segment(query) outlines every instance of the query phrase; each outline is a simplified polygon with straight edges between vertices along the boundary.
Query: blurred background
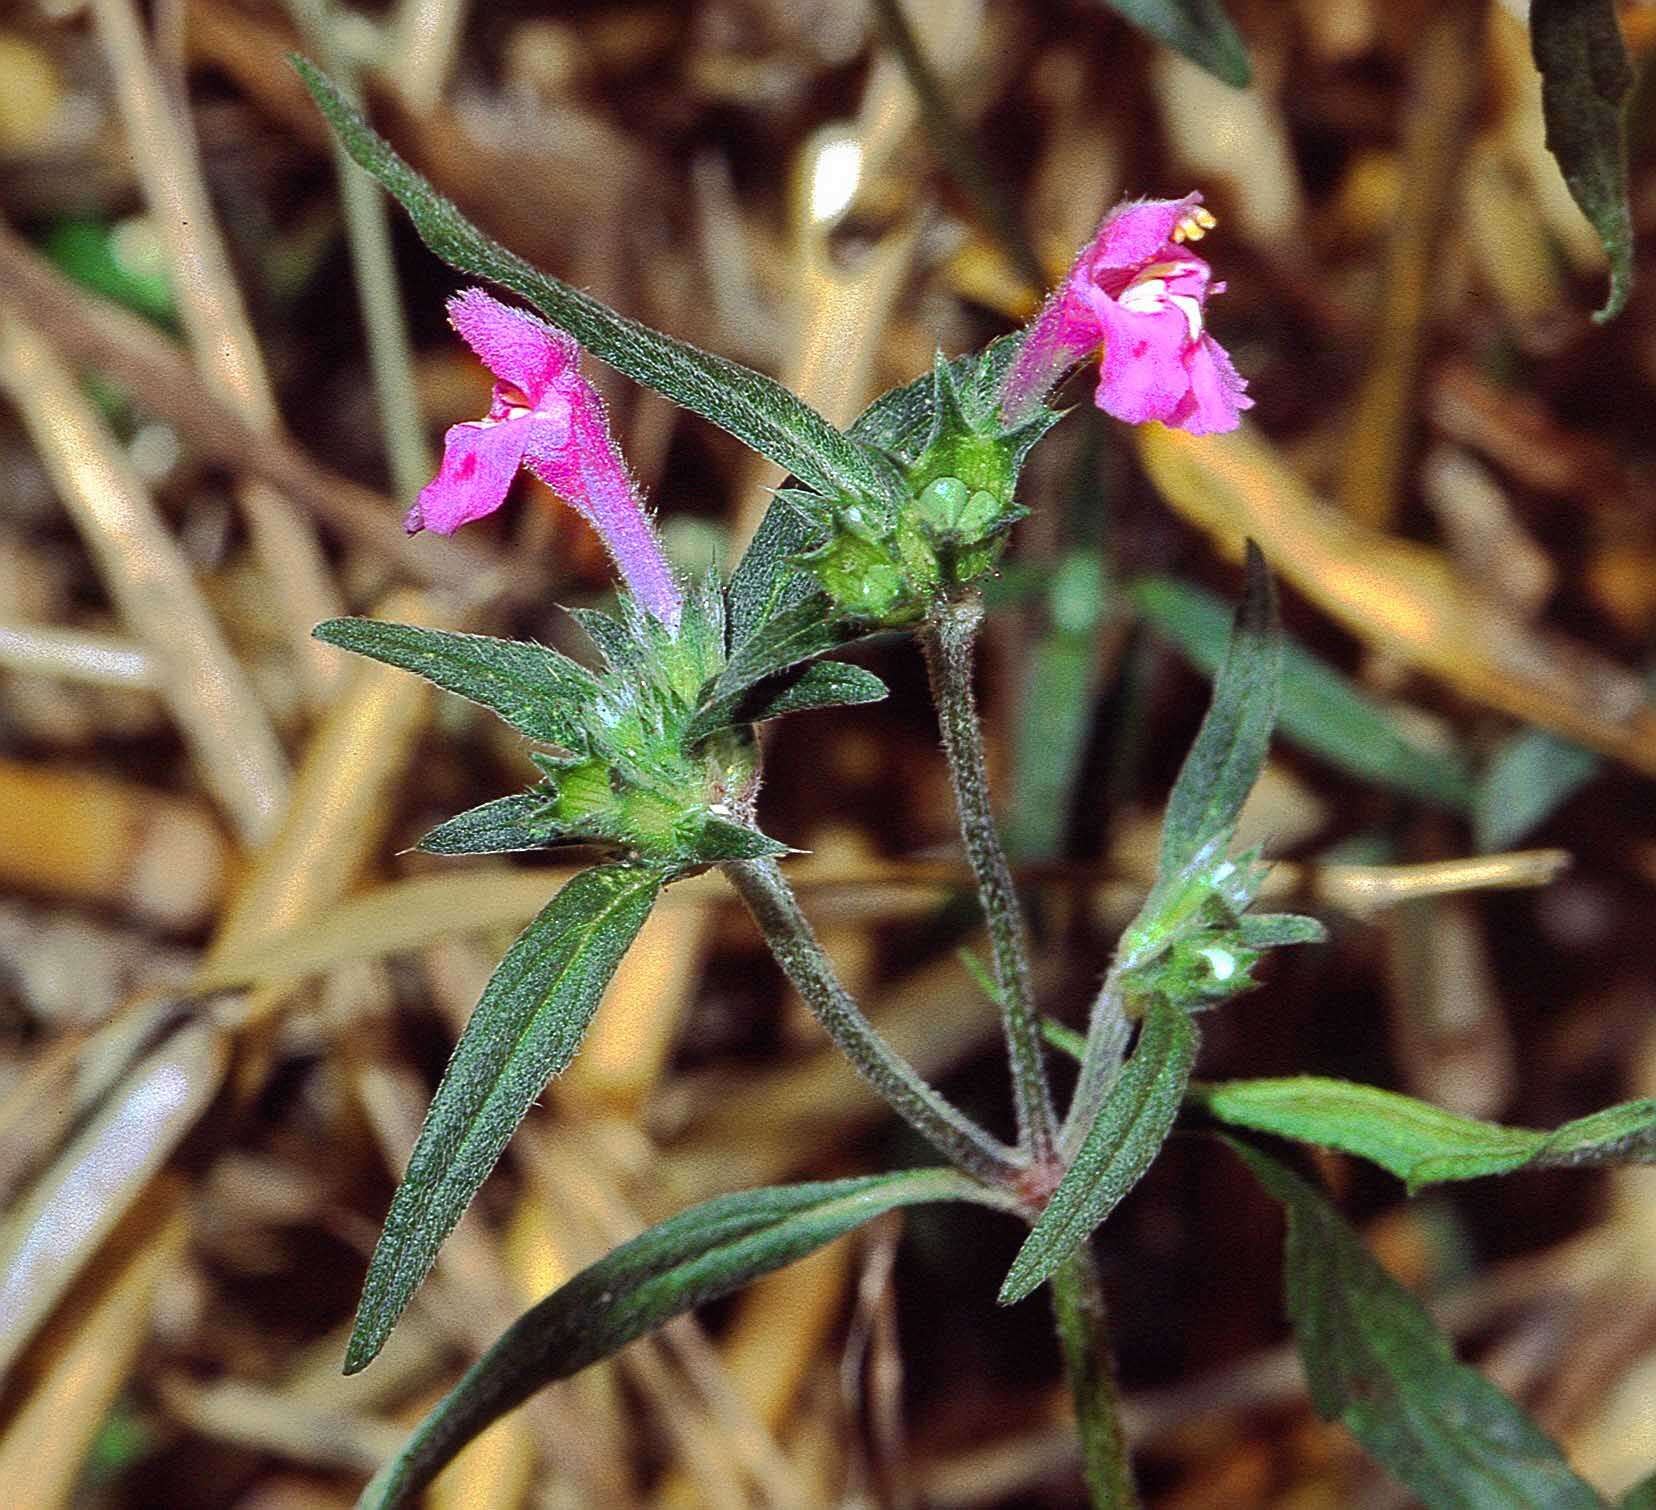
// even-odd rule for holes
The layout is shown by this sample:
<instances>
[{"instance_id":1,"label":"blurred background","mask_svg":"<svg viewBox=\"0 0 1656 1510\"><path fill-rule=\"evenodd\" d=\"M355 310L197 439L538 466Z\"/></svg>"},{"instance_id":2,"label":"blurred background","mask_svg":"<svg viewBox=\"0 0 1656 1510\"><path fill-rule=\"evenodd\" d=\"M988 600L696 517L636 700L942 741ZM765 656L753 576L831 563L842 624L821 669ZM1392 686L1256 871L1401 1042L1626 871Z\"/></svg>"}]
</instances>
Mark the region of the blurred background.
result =
<instances>
[{"instance_id":1,"label":"blurred background","mask_svg":"<svg viewBox=\"0 0 1656 1510\"><path fill-rule=\"evenodd\" d=\"M529 1118L379 1362L349 1381L338 1370L366 1256L448 1050L502 949L568 871L558 856L470 863L407 852L441 818L534 780L521 739L475 708L310 641L314 621L349 610L584 649L559 606L603 600L608 566L587 527L526 476L501 514L448 542L399 530L447 424L483 413L490 380L443 322L453 275L339 158L283 55L300 47L357 90L402 152L501 241L636 317L782 377L840 424L886 387L1015 326L1117 198L1203 190L1220 223L1202 247L1229 288L1208 311L1257 400L1244 432L1203 449L1104 420L1077 379L1074 413L1025 471L1026 520L995 584L983 684L998 788L1037 934L1043 1007L1075 1026L1152 872L1157 812L1201 715L1246 533L1280 574L1294 651L1278 748L1245 822L1280 857L1271 890L1330 922L1331 944L1274 956L1262 988L1207 1019L1201 1076L1326 1073L1385 1085L1474 1116L1543 1127L1656 1089L1656 721L1647 690L1656 617L1656 299L1599 328L1605 261L1546 150L1522 6L1471 0L1228 0L1252 82L1237 89L1088 0L713 0L555 5L402 0L369 13L316 0L13 0L0 15L0 1227L0 1501L13 1506L344 1507L419 1415L521 1308L643 1224L732 1187L879 1169L922 1156L821 1039L716 877L676 886L623 966L580 1057ZM1018 1232L992 1215L948 1207L877 1225L530 1402L451 1467L435 1506L1075 1506L1081 1485L1045 1304L992 1305ZM1388 1507L1408 1499L1309 1407L1281 1315L1278 1214L1211 1139L1179 1136L1100 1236L1146 1497L1156 1507ZM1391 1268L1606 1491L1656 1464L1656 1178L1649 1171L1528 1173L1404 1200L1389 1175L1331 1154L1318 1171ZM894 690L888 703L786 722L768 743L764 828L806 851L789 869L846 979L905 1053L996 1128L1010 1121L995 1019L955 952L979 944L918 653L899 638L857 652ZM782 478L705 424L595 367L621 440L680 562L731 561ZM1632 111L1635 227L1656 230L1647 90ZM1636 65L1656 42L1656 6L1623 14ZM925 58L930 105L899 58L905 31Z\"/></svg>"}]
</instances>

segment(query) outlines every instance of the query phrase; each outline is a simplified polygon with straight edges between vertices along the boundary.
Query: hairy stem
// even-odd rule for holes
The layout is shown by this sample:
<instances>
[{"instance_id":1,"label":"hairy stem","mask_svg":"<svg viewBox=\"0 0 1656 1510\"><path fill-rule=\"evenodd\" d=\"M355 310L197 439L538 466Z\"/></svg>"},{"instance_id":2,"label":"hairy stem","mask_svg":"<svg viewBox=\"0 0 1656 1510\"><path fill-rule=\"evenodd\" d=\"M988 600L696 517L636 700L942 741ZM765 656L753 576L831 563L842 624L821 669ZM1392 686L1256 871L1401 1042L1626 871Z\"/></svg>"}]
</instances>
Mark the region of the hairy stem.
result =
<instances>
[{"instance_id":1,"label":"hairy stem","mask_svg":"<svg viewBox=\"0 0 1656 1510\"><path fill-rule=\"evenodd\" d=\"M1090 1247L1084 1244L1053 1276L1051 1284L1055 1316L1082 1447L1084 1478L1093 1510L1135 1510L1139 1503L1120 1419L1113 1371L1114 1363L1100 1278Z\"/></svg>"},{"instance_id":2,"label":"hairy stem","mask_svg":"<svg viewBox=\"0 0 1656 1510\"><path fill-rule=\"evenodd\" d=\"M773 860L729 862L721 866L756 920L774 956L830 1038L893 1110L957 1167L997 1186L1016 1184L1024 1169L1015 1151L1007 1148L928 1085L874 1028L840 982L787 883Z\"/></svg>"},{"instance_id":3,"label":"hairy stem","mask_svg":"<svg viewBox=\"0 0 1656 1510\"><path fill-rule=\"evenodd\" d=\"M921 634L968 857L975 876L988 930L1012 1075L1020 1145L1036 1168L1055 1168L1055 1121L1034 1000L1023 918L992 811L983 740L972 683L975 637L982 615L981 600L975 595L940 606Z\"/></svg>"}]
</instances>

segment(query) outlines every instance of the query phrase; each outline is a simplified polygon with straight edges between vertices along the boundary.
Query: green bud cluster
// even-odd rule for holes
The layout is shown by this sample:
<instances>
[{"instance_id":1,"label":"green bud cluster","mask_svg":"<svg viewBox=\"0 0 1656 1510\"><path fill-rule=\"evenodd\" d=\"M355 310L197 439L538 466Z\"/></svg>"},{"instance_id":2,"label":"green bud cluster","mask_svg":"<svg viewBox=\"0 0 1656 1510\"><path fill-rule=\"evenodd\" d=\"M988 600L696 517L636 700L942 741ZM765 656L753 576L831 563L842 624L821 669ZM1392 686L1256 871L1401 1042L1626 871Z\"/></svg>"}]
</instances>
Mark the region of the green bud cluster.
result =
<instances>
[{"instance_id":1,"label":"green bud cluster","mask_svg":"<svg viewBox=\"0 0 1656 1510\"><path fill-rule=\"evenodd\" d=\"M736 836L756 774L756 754L750 730L730 728L696 742L688 735L703 689L724 666L724 615L719 591L713 585L688 597L679 626L673 631L626 601L621 620L587 610L577 616L609 663L584 711L587 749L561 756L537 751L530 756L546 778L534 793L541 803L530 819L554 839L600 842L621 846L642 859L667 861L737 849L774 854L784 849L752 831L752 843L738 843Z\"/></svg>"},{"instance_id":2,"label":"green bud cluster","mask_svg":"<svg viewBox=\"0 0 1656 1510\"><path fill-rule=\"evenodd\" d=\"M1257 985L1252 971L1270 947L1321 940L1325 932L1317 920L1292 914L1249 914L1249 910L1268 872L1256 847L1233 859L1225 856L1233 829L1215 834L1185 866L1155 886L1137 917L1122 935L1115 971L1129 998L1159 993L1192 1009L1211 1006Z\"/></svg>"},{"instance_id":3,"label":"green bud cluster","mask_svg":"<svg viewBox=\"0 0 1656 1510\"><path fill-rule=\"evenodd\" d=\"M917 446L887 450L884 459L900 478L901 504L894 508L865 501L826 500L807 494L787 495L825 529L826 540L796 562L813 575L837 609L852 619L888 627L904 627L925 618L937 601L991 572L1004 549L1011 526L1028 512L1013 500L1016 478L1028 450L1059 416L1046 410L1016 430L1006 430L989 395L993 388L975 366L963 374L939 355L934 365L925 407L931 423Z\"/></svg>"}]
</instances>

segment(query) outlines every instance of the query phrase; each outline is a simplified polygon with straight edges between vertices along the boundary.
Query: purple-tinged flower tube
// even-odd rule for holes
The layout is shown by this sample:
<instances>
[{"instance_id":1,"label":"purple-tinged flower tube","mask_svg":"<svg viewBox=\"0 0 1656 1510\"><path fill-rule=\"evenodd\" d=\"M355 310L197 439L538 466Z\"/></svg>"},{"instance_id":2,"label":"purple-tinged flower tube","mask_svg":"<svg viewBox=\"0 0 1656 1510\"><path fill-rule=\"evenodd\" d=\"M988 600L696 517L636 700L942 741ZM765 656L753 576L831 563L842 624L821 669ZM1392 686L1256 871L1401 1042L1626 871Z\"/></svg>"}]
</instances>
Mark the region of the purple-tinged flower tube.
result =
<instances>
[{"instance_id":1,"label":"purple-tinged flower tube","mask_svg":"<svg viewBox=\"0 0 1656 1510\"><path fill-rule=\"evenodd\" d=\"M632 595L662 623L677 626L683 597L663 554L637 488L611 436L602 399L578 370L580 348L572 337L523 310L511 307L474 287L452 297L448 306L451 323L496 377L491 405L484 419L454 425L447 432L439 475L422 490L404 522L409 534L428 529L444 536L499 509L520 466L529 469L582 515L603 539Z\"/></svg>"},{"instance_id":2,"label":"purple-tinged flower tube","mask_svg":"<svg viewBox=\"0 0 1656 1510\"><path fill-rule=\"evenodd\" d=\"M1196 192L1177 200L1124 201L1109 213L1027 332L1019 354L1002 386L1002 415L1009 427L1024 423L1068 368L1102 344L1097 407L1130 424L1154 420L1198 435L1236 429L1240 411L1253 405L1225 350L1204 328L1206 299L1225 285L1211 280L1211 267L1188 248L1217 223Z\"/></svg>"}]
</instances>

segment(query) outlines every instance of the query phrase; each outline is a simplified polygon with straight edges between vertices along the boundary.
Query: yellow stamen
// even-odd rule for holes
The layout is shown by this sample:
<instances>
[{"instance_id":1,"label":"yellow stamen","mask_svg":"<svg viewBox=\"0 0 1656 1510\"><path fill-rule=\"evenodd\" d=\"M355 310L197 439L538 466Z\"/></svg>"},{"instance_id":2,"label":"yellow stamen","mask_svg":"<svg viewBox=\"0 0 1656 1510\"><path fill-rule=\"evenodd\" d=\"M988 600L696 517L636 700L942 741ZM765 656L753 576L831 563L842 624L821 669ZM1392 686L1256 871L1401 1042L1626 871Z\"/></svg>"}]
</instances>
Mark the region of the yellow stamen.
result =
<instances>
[{"instance_id":1,"label":"yellow stamen","mask_svg":"<svg viewBox=\"0 0 1656 1510\"><path fill-rule=\"evenodd\" d=\"M1217 218L1203 206L1195 206L1180 218L1173 229L1171 239L1176 243L1201 240L1207 232L1217 225Z\"/></svg>"}]
</instances>

